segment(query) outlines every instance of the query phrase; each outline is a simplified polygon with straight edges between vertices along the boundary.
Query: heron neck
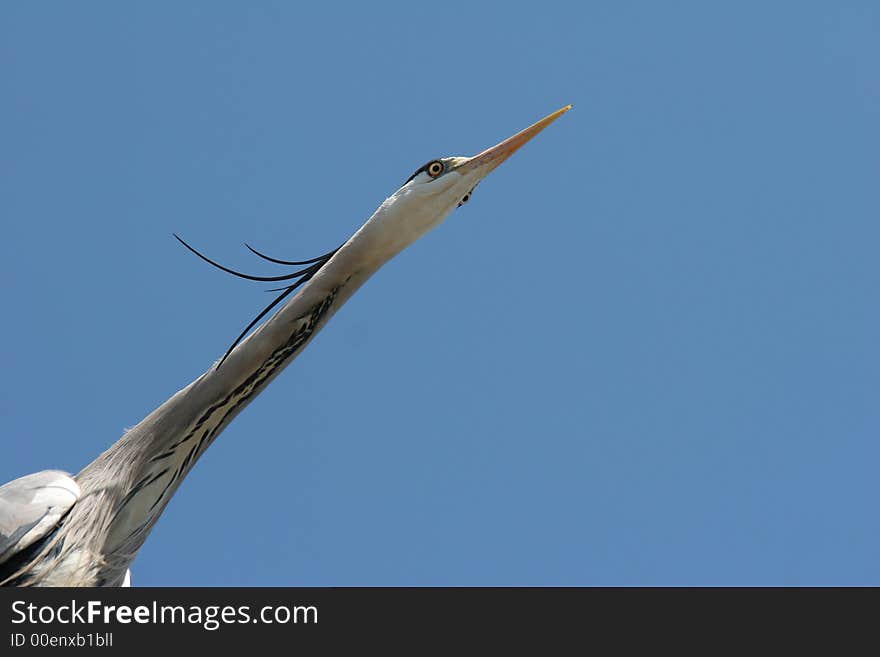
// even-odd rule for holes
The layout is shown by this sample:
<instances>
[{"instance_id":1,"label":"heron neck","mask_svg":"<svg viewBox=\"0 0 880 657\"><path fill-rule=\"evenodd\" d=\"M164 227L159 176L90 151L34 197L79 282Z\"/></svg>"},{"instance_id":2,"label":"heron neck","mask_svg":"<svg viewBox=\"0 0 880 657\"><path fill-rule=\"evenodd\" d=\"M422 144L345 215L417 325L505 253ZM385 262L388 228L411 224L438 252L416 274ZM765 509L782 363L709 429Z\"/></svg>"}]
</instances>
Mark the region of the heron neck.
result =
<instances>
[{"instance_id":1,"label":"heron neck","mask_svg":"<svg viewBox=\"0 0 880 657\"><path fill-rule=\"evenodd\" d=\"M222 431L310 342L333 315L378 268L404 247L389 244L377 249L377 234L366 223L285 305L237 346L220 366L215 365L156 409L76 476L84 492L100 489L114 512L108 523L107 550L134 555L185 476ZM114 488L109 492L105 486L110 472L114 475Z\"/></svg>"}]
</instances>

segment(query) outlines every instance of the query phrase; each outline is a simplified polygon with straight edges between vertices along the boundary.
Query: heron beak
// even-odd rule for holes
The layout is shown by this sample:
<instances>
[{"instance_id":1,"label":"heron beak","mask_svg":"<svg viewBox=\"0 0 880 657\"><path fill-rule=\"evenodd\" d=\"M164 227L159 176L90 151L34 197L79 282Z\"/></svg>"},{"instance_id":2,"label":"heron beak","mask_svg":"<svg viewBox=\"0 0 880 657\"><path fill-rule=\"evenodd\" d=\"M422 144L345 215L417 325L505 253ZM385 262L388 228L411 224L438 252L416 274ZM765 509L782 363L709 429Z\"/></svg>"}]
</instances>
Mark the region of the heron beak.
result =
<instances>
[{"instance_id":1,"label":"heron beak","mask_svg":"<svg viewBox=\"0 0 880 657\"><path fill-rule=\"evenodd\" d=\"M487 175L519 149L553 122L573 107L569 104L540 120L527 128L494 146L470 158L466 162L455 169L460 175L466 175L474 171L480 171L480 180Z\"/></svg>"}]
</instances>

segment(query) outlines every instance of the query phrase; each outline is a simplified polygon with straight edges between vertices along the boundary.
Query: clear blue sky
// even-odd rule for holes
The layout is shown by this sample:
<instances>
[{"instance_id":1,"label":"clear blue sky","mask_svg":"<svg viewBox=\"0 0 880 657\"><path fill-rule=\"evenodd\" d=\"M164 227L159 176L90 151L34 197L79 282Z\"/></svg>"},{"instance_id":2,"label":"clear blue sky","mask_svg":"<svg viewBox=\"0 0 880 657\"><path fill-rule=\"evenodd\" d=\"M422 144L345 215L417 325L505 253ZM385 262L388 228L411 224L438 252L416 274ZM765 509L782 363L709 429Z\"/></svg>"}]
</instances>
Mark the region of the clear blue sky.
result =
<instances>
[{"instance_id":1,"label":"clear blue sky","mask_svg":"<svg viewBox=\"0 0 880 657\"><path fill-rule=\"evenodd\" d=\"M137 585L387 585L880 584L880 477L880 296L880 10L875 2L469 3L407 1L402 3L162 2L3 3L0 13L0 194L3 297L0 480L51 467L76 472L165 399L209 367L268 297L261 287L214 271L173 241L173 230L224 263L257 273L278 273L243 250L243 240L284 259L312 258L345 240L415 168L434 156L474 154L570 101L576 107L482 184L470 204L379 272L337 315L306 351L219 438L181 488L133 565Z\"/></svg>"}]
</instances>

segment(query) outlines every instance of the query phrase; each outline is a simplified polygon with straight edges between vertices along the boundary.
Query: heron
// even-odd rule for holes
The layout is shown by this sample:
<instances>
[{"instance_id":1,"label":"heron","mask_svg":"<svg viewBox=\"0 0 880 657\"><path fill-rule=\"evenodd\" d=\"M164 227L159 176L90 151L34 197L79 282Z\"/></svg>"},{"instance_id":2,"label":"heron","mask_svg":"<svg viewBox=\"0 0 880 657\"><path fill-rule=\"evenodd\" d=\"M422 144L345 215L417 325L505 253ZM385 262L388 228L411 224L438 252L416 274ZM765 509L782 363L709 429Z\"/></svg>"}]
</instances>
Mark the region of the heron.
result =
<instances>
[{"instance_id":1,"label":"heron","mask_svg":"<svg viewBox=\"0 0 880 657\"><path fill-rule=\"evenodd\" d=\"M256 255L277 264L298 267L296 271L273 277L250 276L220 265L175 236L199 257L229 273L253 280L280 282L279 294L247 326L220 359L196 379L168 399L76 475L58 470L47 470L20 477L0 487L0 586L124 586L130 584L130 567L145 540L183 480L221 431L301 352L342 305L384 264L440 223L458 207L469 201L479 183L517 150L572 108L569 104L496 145L472 157L440 157L420 166L344 244L334 250L310 260L294 261L273 258L247 245ZM269 319L259 322L277 307L281 306Z\"/></svg>"}]
</instances>

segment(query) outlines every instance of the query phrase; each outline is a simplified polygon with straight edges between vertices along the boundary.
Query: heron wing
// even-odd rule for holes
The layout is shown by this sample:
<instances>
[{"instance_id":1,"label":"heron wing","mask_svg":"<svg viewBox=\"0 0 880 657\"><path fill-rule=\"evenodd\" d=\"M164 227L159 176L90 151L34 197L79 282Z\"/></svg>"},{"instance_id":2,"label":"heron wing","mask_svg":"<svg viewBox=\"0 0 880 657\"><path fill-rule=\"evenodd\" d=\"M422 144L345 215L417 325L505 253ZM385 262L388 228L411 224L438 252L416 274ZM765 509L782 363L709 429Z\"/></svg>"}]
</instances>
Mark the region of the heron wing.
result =
<instances>
[{"instance_id":1,"label":"heron wing","mask_svg":"<svg viewBox=\"0 0 880 657\"><path fill-rule=\"evenodd\" d=\"M50 534L77 500L80 494L80 488L71 476L63 471L45 470L16 479L0 487L0 564Z\"/></svg>"}]
</instances>

